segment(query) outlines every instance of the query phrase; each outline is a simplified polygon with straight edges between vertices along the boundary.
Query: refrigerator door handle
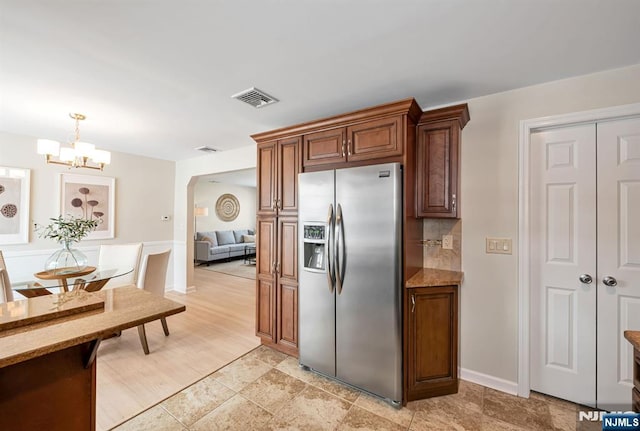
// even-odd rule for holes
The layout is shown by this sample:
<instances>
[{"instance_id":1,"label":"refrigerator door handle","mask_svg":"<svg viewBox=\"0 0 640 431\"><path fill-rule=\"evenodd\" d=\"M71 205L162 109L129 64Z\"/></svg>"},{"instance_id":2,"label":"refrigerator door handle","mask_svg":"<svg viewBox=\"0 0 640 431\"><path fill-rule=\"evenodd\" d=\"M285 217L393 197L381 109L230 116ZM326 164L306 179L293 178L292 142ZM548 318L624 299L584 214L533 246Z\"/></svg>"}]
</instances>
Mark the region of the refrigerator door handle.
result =
<instances>
[{"instance_id":1,"label":"refrigerator door handle","mask_svg":"<svg viewBox=\"0 0 640 431\"><path fill-rule=\"evenodd\" d=\"M336 282L335 265L333 259L333 245L332 241L333 221L334 215L333 206L331 203L329 206L327 221L327 236L326 240L327 256L327 280L329 285L329 289L330 293L334 293L335 283Z\"/></svg>"},{"instance_id":2,"label":"refrigerator door handle","mask_svg":"<svg viewBox=\"0 0 640 431\"><path fill-rule=\"evenodd\" d=\"M335 257L335 265L336 281L338 294L341 294L343 286L345 274L346 254L343 225L343 218L341 206L340 204L337 205L336 220Z\"/></svg>"}]
</instances>

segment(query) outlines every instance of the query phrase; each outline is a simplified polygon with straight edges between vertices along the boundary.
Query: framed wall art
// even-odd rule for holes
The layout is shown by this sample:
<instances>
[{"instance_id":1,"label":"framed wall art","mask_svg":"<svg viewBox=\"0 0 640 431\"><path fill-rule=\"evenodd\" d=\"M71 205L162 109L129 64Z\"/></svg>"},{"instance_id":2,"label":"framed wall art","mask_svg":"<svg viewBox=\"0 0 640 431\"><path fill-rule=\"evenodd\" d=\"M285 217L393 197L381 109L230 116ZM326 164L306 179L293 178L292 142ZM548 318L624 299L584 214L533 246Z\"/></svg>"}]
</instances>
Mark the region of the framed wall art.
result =
<instances>
[{"instance_id":1,"label":"framed wall art","mask_svg":"<svg viewBox=\"0 0 640 431\"><path fill-rule=\"evenodd\" d=\"M99 226L87 236L87 240L114 238L115 212L115 178L63 173L60 176L60 214L64 217L68 216L79 217L97 221Z\"/></svg>"},{"instance_id":2,"label":"framed wall art","mask_svg":"<svg viewBox=\"0 0 640 431\"><path fill-rule=\"evenodd\" d=\"M30 170L26 169L9 167L0 167L0 245L11 244L23 244L29 242L29 215L30 193Z\"/></svg>"}]
</instances>

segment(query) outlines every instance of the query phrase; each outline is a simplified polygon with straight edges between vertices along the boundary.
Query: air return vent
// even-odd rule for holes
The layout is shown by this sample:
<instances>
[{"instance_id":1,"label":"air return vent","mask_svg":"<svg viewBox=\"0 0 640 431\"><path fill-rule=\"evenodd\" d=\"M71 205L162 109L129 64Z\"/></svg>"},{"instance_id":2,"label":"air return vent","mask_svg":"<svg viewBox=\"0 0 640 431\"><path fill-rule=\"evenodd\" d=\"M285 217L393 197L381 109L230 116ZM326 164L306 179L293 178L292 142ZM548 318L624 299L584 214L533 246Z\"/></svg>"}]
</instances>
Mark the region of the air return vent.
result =
<instances>
[{"instance_id":1,"label":"air return vent","mask_svg":"<svg viewBox=\"0 0 640 431\"><path fill-rule=\"evenodd\" d=\"M207 153L213 153L218 151L217 149L207 146L199 146L201 147L196 147L195 150L201 151Z\"/></svg>"},{"instance_id":2,"label":"air return vent","mask_svg":"<svg viewBox=\"0 0 640 431\"><path fill-rule=\"evenodd\" d=\"M278 100L271 96L254 87L245 90L231 96L233 98L237 99L246 103L256 108L259 108L278 102Z\"/></svg>"}]
</instances>

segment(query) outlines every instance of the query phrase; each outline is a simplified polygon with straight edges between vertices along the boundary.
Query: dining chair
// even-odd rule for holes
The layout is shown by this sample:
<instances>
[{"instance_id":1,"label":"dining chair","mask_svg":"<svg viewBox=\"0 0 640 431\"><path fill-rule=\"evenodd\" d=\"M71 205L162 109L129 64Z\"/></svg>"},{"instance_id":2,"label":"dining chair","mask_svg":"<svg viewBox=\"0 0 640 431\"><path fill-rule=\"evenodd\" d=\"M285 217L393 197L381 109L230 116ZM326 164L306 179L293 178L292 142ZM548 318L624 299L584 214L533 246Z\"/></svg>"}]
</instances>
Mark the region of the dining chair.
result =
<instances>
[{"instance_id":1,"label":"dining chair","mask_svg":"<svg viewBox=\"0 0 640 431\"><path fill-rule=\"evenodd\" d=\"M0 303L9 302L14 301L13 293L7 270L5 261L1 249L0 251Z\"/></svg>"},{"instance_id":2,"label":"dining chair","mask_svg":"<svg viewBox=\"0 0 640 431\"><path fill-rule=\"evenodd\" d=\"M145 257L143 266L144 270L143 274L138 283L138 287L155 295L164 297L165 290L167 269L171 250L155 254L150 254ZM144 324L138 326L138 331L140 340L144 353L148 355L149 351ZM165 317L160 318L165 336L169 336L169 330Z\"/></svg>"},{"instance_id":3,"label":"dining chair","mask_svg":"<svg viewBox=\"0 0 640 431\"><path fill-rule=\"evenodd\" d=\"M123 267L134 268L131 273L111 279L105 284L104 288L112 288L126 285L137 284L142 250L142 243L134 243L130 244L126 244L100 245L98 260L98 266L102 269L110 267Z\"/></svg>"}]
</instances>

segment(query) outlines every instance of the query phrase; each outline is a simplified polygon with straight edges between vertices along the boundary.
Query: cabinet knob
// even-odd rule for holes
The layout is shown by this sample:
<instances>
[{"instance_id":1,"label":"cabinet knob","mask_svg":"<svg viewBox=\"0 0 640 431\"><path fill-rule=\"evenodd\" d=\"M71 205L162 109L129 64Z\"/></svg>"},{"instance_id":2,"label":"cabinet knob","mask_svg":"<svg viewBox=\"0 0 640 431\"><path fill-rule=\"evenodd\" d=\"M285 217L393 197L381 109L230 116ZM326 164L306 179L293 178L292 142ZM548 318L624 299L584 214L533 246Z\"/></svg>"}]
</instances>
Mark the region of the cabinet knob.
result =
<instances>
[{"instance_id":1,"label":"cabinet knob","mask_svg":"<svg viewBox=\"0 0 640 431\"><path fill-rule=\"evenodd\" d=\"M412 313L415 312L415 294L412 294L411 298L412 304L412 309L411 311Z\"/></svg>"},{"instance_id":2,"label":"cabinet knob","mask_svg":"<svg viewBox=\"0 0 640 431\"><path fill-rule=\"evenodd\" d=\"M342 157L345 157L345 147L346 143L345 140L343 140L342 145Z\"/></svg>"},{"instance_id":3,"label":"cabinet knob","mask_svg":"<svg viewBox=\"0 0 640 431\"><path fill-rule=\"evenodd\" d=\"M603 282L606 286L613 287L617 286L617 281L614 277L610 276L606 276L603 278Z\"/></svg>"},{"instance_id":4,"label":"cabinet knob","mask_svg":"<svg viewBox=\"0 0 640 431\"><path fill-rule=\"evenodd\" d=\"M456 194L453 194L452 197L452 211L455 212L456 210Z\"/></svg>"},{"instance_id":5,"label":"cabinet knob","mask_svg":"<svg viewBox=\"0 0 640 431\"><path fill-rule=\"evenodd\" d=\"M351 152L351 147L352 145L351 140L348 140L347 146L348 154L350 157L352 153Z\"/></svg>"}]
</instances>

